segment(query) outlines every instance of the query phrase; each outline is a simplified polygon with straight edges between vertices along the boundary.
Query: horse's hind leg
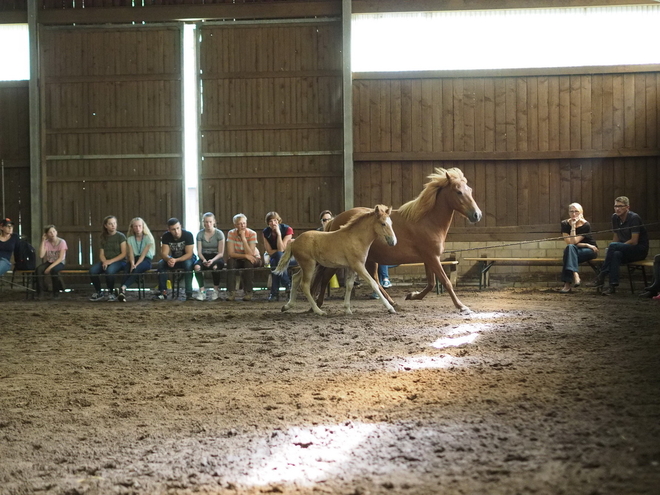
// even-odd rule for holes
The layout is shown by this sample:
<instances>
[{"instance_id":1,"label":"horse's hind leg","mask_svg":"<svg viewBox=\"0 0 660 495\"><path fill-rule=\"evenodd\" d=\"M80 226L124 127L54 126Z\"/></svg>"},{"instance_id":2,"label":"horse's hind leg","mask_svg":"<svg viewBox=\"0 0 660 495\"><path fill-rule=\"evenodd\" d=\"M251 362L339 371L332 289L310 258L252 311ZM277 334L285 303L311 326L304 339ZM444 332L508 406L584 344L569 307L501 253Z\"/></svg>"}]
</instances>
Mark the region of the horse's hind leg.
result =
<instances>
[{"instance_id":1,"label":"horse's hind leg","mask_svg":"<svg viewBox=\"0 0 660 495\"><path fill-rule=\"evenodd\" d=\"M346 314L352 314L350 307L350 301L356 275L354 271L349 269L346 275L345 283L345 287L344 306Z\"/></svg>"},{"instance_id":2,"label":"horse's hind leg","mask_svg":"<svg viewBox=\"0 0 660 495\"><path fill-rule=\"evenodd\" d=\"M420 292L413 292L406 295L406 300L422 300L435 286L436 282L436 278L434 273L432 269L425 263L425 269L427 280L427 286Z\"/></svg>"},{"instance_id":3,"label":"horse's hind leg","mask_svg":"<svg viewBox=\"0 0 660 495\"><path fill-rule=\"evenodd\" d=\"M367 282L368 282L374 292L379 292L379 284L369 274L366 270L363 265L359 265L354 267L355 271ZM396 313L395 309L385 297L381 297L380 300L390 313Z\"/></svg>"},{"instance_id":4,"label":"horse's hind leg","mask_svg":"<svg viewBox=\"0 0 660 495\"><path fill-rule=\"evenodd\" d=\"M282 312L289 310L295 305L297 296L297 291L300 285L300 280L301 282L303 271L301 267L292 277L292 281L289 300L282 308Z\"/></svg>"},{"instance_id":5,"label":"horse's hind leg","mask_svg":"<svg viewBox=\"0 0 660 495\"><path fill-rule=\"evenodd\" d=\"M311 284L314 271L313 266L307 266L303 267L301 264L302 280L301 284L303 292L312 306L314 312L319 315L325 315L326 313L319 308L311 294L310 289Z\"/></svg>"},{"instance_id":6,"label":"horse's hind leg","mask_svg":"<svg viewBox=\"0 0 660 495\"><path fill-rule=\"evenodd\" d=\"M319 307L323 305L326 289L332 276L336 274L337 269L325 267L319 264L315 268L311 292L316 299L317 304Z\"/></svg>"}]
</instances>

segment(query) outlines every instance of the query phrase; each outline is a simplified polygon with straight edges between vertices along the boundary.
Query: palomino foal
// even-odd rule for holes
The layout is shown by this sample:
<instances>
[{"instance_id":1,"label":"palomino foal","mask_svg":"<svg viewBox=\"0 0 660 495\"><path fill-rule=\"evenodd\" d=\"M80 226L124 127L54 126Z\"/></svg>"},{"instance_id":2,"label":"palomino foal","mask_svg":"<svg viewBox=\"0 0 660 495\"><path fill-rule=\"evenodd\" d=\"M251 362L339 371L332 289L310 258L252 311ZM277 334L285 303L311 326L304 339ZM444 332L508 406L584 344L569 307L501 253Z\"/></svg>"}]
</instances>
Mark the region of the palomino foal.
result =
<instances>
[{"instance_id":1,"label":"palomino foal","mask_svg":"<svg viewBox=\"0 0 660 495\"><path fill-rule=\"evenodd\" d=\"M378 291L378 284L366 270L365 263L369 249L378 237L390 246L396 245L397 241L390 218L391 208L383 205L376 205L374 209L368 209L353 218L338 230L331 232L308 231L289 243L274 273L281 274L288 268L290 258L294 256L301 269L293 276L289 302L281 309L286 312L295 305L297 288L302 284L302 290L317 315L327 314L320 309L311 295L310 286L317 262L326 267L338 268L349 267L346 282L346 291L344 301L345 312L351 315L350 299L356 274L368 282L374 291ZM392 305L384 298L379 298L391 314L396 312Z\"/></svg>"}]
</instances>

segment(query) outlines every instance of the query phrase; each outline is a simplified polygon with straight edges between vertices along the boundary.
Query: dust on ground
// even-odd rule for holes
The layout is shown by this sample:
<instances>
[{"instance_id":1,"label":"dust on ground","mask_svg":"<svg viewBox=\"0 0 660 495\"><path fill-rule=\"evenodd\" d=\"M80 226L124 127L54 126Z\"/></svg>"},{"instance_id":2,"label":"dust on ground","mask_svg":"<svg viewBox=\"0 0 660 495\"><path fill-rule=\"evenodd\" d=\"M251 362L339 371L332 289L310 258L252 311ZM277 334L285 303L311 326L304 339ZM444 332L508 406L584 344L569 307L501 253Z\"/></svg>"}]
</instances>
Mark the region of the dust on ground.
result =
<instances>
[{"instance_id":1,"label":"dust on ground","mask_svg":"<svg viewBox=\"0 0 660 495\"><path fill-rule=\"evenodd\" d=\"M660 304L624 293L605 298L585 289L564 296L553 290L500 289L496 290L457 289L462 300L475 312L465 315L455 311L448 296L431 294L423 301L403 301L407 288L392 289L399 313L390 314L363 289L355 295L353 316L344 315L338 297L326 301L327 317L310 314L305 300L289 313L280 313L280 304L268 303L262 291L253 302L152 302L131 297L129 303L88 302L83 295L67 294L57 301L24 301L20 293L1 292L3 314L0 335L0 494L255 494L259 493L334 494L656 494L660 481Z\"/></svg>"}]
</instances>

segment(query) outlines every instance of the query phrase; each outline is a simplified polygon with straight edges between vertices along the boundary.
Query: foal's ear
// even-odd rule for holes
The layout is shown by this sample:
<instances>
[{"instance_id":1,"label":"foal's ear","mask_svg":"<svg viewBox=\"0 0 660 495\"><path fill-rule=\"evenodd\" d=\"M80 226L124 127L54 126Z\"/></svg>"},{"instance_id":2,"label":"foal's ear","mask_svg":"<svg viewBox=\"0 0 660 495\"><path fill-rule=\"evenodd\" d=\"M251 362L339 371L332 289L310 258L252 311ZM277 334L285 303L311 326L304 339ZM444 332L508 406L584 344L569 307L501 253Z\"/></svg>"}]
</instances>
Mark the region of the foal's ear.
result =
<instances>
[{"instance_id":1,"label":"foal's ear","mask_svg":"<svg viewBox=\"0 0 660 495\"><path fill-rule=\"evenodd\" d=\"M392 211L392 206L388 207L388 208L386 212L389 216L390 215Z\"/></svg>"}]
</instances>

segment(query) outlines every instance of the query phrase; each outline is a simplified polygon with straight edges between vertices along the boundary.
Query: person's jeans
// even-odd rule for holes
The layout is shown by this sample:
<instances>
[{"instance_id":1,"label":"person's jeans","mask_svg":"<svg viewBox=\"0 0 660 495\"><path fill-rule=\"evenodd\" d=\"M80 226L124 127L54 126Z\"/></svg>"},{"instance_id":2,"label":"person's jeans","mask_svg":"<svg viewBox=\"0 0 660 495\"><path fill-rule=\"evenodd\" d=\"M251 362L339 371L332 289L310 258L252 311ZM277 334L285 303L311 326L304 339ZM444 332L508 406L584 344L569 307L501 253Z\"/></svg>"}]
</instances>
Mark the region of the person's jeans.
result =
<instances>
[{"instance_id":1,"label":"person's jeans","mask_svg":"<svg viewBox=\"0 0 660 495\"><path fill-rule=\"evenodd\" d=\"M45 271L52 263L47 262L38 266L35 271L35 274L37 278L37 292L40 293L44 292L46 289ZM62 262L52 268L50 272L52 287L52 293L57 293L61 286L59 279L59 272L65 268L64 262Z\"/></svg>"},{"instance_id":2,"label":"person's jeans","mask_svg":"<svg viewBox=\"0 0 660 495\"><path fill-rule=\"evenodd\" d=\"M103 262L98 262L91 267L89 272L91 276L92 283L97 293L102 291L101 290L100 274L105 273L106 277L106 284L109 291L114 290L115 277L114 275L119 272L124 270L126 266L126 261L122 260L113 263L108 266L104 272L103 267Z\"/></svg>"},{"instance_id":3,"label":"person's jeans","mask_svg":"<svg viewBox=\"0 0 660 495\"><path fill-rule=\"evenodd\" d=\"M270 255L271 283L271 295L277 295L279 292L279 288L283 286L286 290L290 290L291 286L291 281L287 270L280 275L276 275L273 271L276 269L279 262L284 253L279 251ZM295 259L291 258L288 266L294 266L297 264Z\"/></svg>"},{"instance_id":4,"label":"person's jeans","mask_svg":"<svg viewBox=\"0 0 660 495\"><path fill-rule=\"evenodd\" d=\"M574 272L579 271L579 264L596 258L598 254L590 248L585 247L581 247L571 244L566 246L563 256L563 268L561 278L562 282L568 283L572 283L573 281Z\"/></svg>"},{"instance_id":5,"label":"person's jeans","mask_svg":"<svg viewBox=\"0 0 660 495\"><path fill-rule=\"evenodd\" d=\"M604 263L601 269L600 277L609 274L609 281L610 285L619 286L619 271L620 265L635 261L639 261L645 259L648 253L648 246L633 245L617 242L612 242L608 246Z\"/></svg>"},{"instance_id":6,"label":"person's jeans","mask_svg":"<svg viewBox=\"0 0 660 495\"><path fill-rule=\"evenodd\" d=\"M130 264L126 263L126 275L122 283L122 286L129 287L135 282L139 274L143 273L151 269L152 264L152 260L149 258L145 258L142 262L135 266L134 270L131 272L129 272L130 268Z\"/></svg>"},{"instance_id":7,"label":"person's jeans","mask_svg":"<svg viewBox=\"0 0 660 495\"><path fill-rule=\"evenodd\" d=\"M196 261L196 256L193 255L193 257L187 260L181 262L177 262L174 266L170 268L165 260L161 259L158 264L159 282L159 291L162 292L166 290L168 277L169 277L169 271L178 270L185 272L183 273L185 284L185 291L187 296L192 295L193 291L192 287L193 273L193 268Z\"/></svg>"},{"instance_id":8,"label":"person's jeans","mask_svg":"<svg viewBox=\"0 0 660 495\"><path fill-rule=\"evenodd\" d=\"M11 264L8 260L4 258L0 258L0 276L2 276L8 271L11 269Z\"/></svg>"}]
</instances>

